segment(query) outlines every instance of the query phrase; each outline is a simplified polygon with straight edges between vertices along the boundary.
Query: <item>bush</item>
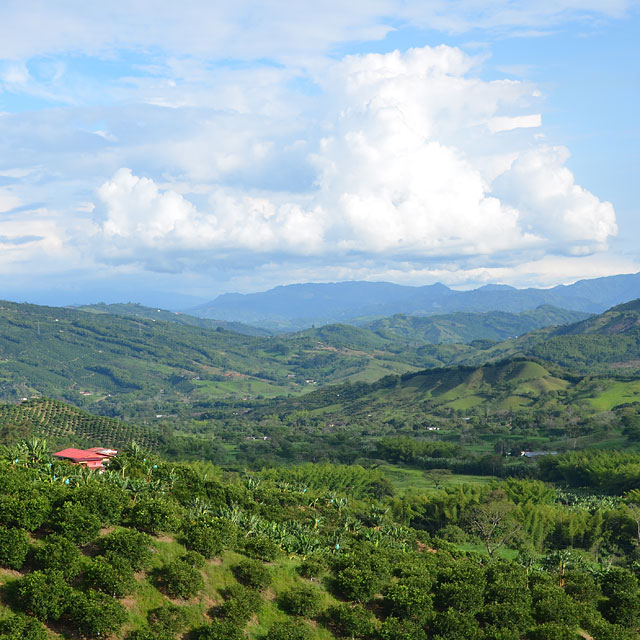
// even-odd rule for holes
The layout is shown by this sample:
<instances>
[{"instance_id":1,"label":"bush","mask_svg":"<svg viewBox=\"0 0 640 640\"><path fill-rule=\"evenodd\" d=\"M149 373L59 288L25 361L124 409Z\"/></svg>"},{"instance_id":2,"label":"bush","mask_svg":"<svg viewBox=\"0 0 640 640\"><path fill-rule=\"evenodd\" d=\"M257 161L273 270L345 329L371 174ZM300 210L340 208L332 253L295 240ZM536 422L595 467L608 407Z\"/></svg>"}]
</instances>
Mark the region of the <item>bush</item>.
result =
<instances>
[{"instance_id":1,"label":"bush","mask_svg":"<svg viewBox=\"0 0 640 640\"><path fill-rule=\"evenodd\" d=\"M283 593L278 604L286 611L291 614L310 618L315 616L320 612L322 604L322 596L318 589L308 586L302 586Z\"/></svg>"},{"instance_id":2,"label":"bush","mask_svg":"<svg viewBox=\"0 0 640 640\"><path fill-rule=\"evenodd\" d=\"M321 577L327 572L328 568L326 560L320 556L310 556L301 563L299 567L297 567L297 571L300 576L304 578L313 580Z\"/></svg>"},{"instance_id":3,"label":"bush","mask_svg":"<svg viewBox=\"0 0 640 640\"><path fill-rule=\"evenodd\" d=\"M260 535L248 539L245 543L244 550L247 555L265 562L272 562L277 558L280 552L278 545L269 538L265 536Z\"/></svg>"},{"instance_id":4,"label":"bush","mask_svg":"<svg viewBox=\"0 0 640 640\"><path fill-rule=\"evenodd\" d=\"M577 634L577 627L573 625L567 625L560 623L548 622L540 625L532 629L528 632L527 637L530 640L575 640L579 637Z\"/></svg>"},{"instance_id":5,"label":"bush","mask_svg":"<svg viewBox=\"0 0 640 640\"><path fill-rule=\"evenodd\" d=\"M100 519L80 503L66 502L55 511L52 520L53 529L66 538L78 544L83 545L88 543L95 539L98 535L101 527Z\"/></svg>"},{"instance_id":6,"label":"bush","mask_svg":"<svg viewBox=\"0 0 640 640\"><path fill-rule=\"evenodd\" d=\"M272 625L267 634L265 640L309 640L313 637L310 630L302 621L286 621L284 622L277 622Z\"/></svg>"},{"instance_id":7,"label":"bush","mask_svg":"<svg viewBox=\"0 0 640 640\"><path fill-rule=\"evenodd\" d=\"M193 633L195 640L244 640L245 636L243 630L230 622L221 620L215 620L210 624L196 629Z\"/></svg>"},{"instance_id":8,"label":"bush","mask_svg":"<svg viewBox=\"0 0 640 640\"><path fill-rule=\"evenodd\" d=\"M254 613L258 613L262 605L262 600L256 591L239 585L233 585L227 591L225 595L226 599L224 603L215 611L215 615L235 624L240 627L244 627Z\"/></svg>"},{"instance_id":9,"label":"bush","mask_svg":"<svg viewBox=\"0 0 640 640\"><path fill-rule=\"evenodd\" d=\"M83 555L74 543L60 535L56 534L51 534L44 541L41 547L35 549L33 556L33 563L36 568L46 572L56 571L62 573L65 579L69 581L76 577L81 570L84 559Z\"/></svg>"},{"instance_id":10,"label":"bush","mask_svg":"<svg viewBox=\"0 0 640 640\"><path fill-rule=\"evenodd\" d=\"M24 612L42 621L53 620L58 620L65 610L72 589L66 583L61 572L51 572L46 574L39 571L35 571L19 580L15 586L16 592L16 603Z\"/></svg>"},{"instance_id":11,"label":"bush","mask_svg":"<svg viewBox=\"0 0 640 640\"><path fill-rule=\"evenodd\" d=\"M17 570L21 569L29 552L30 546L26 533L23 529L10 529L0 528L0 565L4 567Z\"/></svg>"},{"instance_id":12,"label":"bush","mask_svg":"<svg viewBox=\"0 0 640 640\"><path fill-rule=\"evenodd\" d=\"M70 599L67 613L69 618L77 630L85 637L93 638L97 636L107 636L118 631L124 623L127 617L126 610L122 604L103 593L89 590L85 593L79 592L73 592Z\"/></svg>"},{"instance_id":13,"label":"bush","mask_svg":"<svg viewBox=\"0 0 640 640\"><path fill-rule=\"evenodd\" d=\"M198 552L207 558L211 558L220 555L223 549L232 547L235 544L237 536L237 528L234 524L220 518L213 518L188 524L183 527L184 540L187 548Z\"/></svg>"},{"instance_id":14,"label":"bush","mask_svg":"<svg viewBox=\"0 0 640 640\"><path fill-rule=\"evenodd\" d=\"M352 606L345 604L340 604L329 608L327 612L327 617L334 634L340 637L357 638L369 638L373 636L373 615L367 610L360 605Z\"/></svg>"},{"instance_id":15,"label":"bush","mask_svg":"<svg viewBox=\"0 0 640 640\"><path fill-rule=\"evenodd\" d=\"M69 501L83 505L88 511L98 517L104 525L117 524L121 521L123 510L130 504L130 498L126 491L118 486L107 482L96 482L75 488L68 496Z\"/></svg>"},{"instance_id":16,"label":"bush","mask_svg":"<svg viewBox=\"0 0 640 640\"><path fill-rule=\"evenodd\" d=\"M204 586L204 581L200 571L191 566L180 559L178 559L162 567L158 572L160 588L166 592L170 597L179 597L184 599L188 599L196 595Z\"/></svg>"},{"instance_id":17,"label":"bush","mask_svg":"<svg viewBox=\"0 0 640 640\"><path fill-rule=\"evenodd\" d=\"M164 633L174 637L185 629L188 623L188 615L186 610L182 607L171 604L167 604L160 607L150 610L147 615L148 622L151 630L155 631L158 636Z\"/></svg>"},{"instance_id":18,"label":"bush","mask_svg":"<svg viewBox=\"0 0 640 640\"><path fill-rule=\"evenodd\" d=\"M91 588L104 592L114 597L119 598L132 593L135 588L136 583L132 569L125 559L116 555L110 554L105 557L97 556L86 569L86 581Z\"/></svg>"},{"instance_id":19,"label":"bush","mask_svg":"<svg viewBox=\"0 0 640 640\"><path fill-rule=\"evenodd\" d=\"M177 531L182 517L182 510L176 502L170 499L163 497L155 497L143 496L133 505L129 511L129 520L134 528L154 534L165 531L168 532Z\"/></svg>"},{"instance_id":20,"label":"bush","mask_svg":"<svg viewBox=\"0 0 640 640\"><path fill-rule=\"evenodd\" d=\"M122 529L124 530L115 531L99 540L99 547L104 554L111 553L126 559L134 571L139 571L148 567L151 563L152 558L151 539L147 534L129 529Z\"/></svg>"},{"instance_id":21,"label":"bush","mask_svg":"<svg viewBox=\"0 0 640 640\"><path fill-rule=\"evenodd\" d=\"M206 562L205 557L197 551L188 551L182 558L185 563L197 569L201 569L205 566Z\"/></svg>"},{"instance_id":22,"label":"bush","mask_svg":"<svg viewBox=\"0 0 640 640\"><path fill-rule=\"evenodd\" d=\"M43 625L32 617L20 614L14 614L0 622L0 640L47 640L48 635Z\"/></svg>"},{"instance_id":23,"label":"bush","mask_svg":"<svg viewBox=\"0 0 640 640\"><path fill-rule=\"evenodd\" d=\"M272 581L272 576L271 571L260 562L255 560L247 559L232 568L234 575L241 584L257 589L263 589L269 586Z\"/></svg>"}]
</instances>

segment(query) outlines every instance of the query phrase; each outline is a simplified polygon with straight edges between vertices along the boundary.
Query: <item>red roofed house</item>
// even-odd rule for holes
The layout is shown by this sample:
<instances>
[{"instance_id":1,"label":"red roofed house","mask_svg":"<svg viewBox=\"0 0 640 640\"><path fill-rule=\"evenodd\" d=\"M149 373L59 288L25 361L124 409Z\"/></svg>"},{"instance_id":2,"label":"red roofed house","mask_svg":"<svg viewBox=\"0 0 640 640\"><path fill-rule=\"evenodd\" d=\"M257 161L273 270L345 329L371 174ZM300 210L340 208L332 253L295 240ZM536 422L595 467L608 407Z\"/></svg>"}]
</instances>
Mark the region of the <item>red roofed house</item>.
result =
<instances>
[{"instance_id":1,"label":"red roofed house","mask_svg":"<svg viewBox=\"0 0 640 640\"><path fill-rule=\"evenodd\" d=\"M53 454L54 457L71 461L74 464L83 465L90 469L103 469L103 459L111 457L117 453L116 451L97 447L87 450L69 448L62 450Z\"/></svg>"}]
</instances>

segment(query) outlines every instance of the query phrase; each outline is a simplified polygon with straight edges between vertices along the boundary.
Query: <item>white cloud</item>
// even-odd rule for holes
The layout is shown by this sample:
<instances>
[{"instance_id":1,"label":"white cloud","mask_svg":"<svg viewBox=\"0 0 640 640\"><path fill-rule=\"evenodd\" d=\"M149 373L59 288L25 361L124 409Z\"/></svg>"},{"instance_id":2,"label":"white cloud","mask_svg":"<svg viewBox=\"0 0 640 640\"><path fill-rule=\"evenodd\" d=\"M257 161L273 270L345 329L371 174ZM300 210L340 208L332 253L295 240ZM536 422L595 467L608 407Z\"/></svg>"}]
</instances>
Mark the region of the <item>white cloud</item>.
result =
<instances>
[{"instance_id":1,"label":"white cloud","mask_svg":"<svg viewBox=\"0 0 640 640\"><path fill-rule=\"evenodd\" d=\"M102 225L105 258L141 260L145 251L169 251L190 266L199 261L215 261L218 252L252 252L264 255L315 255L341 261L350 255L394 257L398 260L467 259L519 251L583 254L602 248L617 231L613 207L574 183L573 174L566 168L567 150L543 146L530 136L523 140L515 129L538 128L539 116L509 114L536 100L533 86L513 81L483 81L469 73L479 62L455 48L443 46L349 57L333 65L324 77L325 99L332 107L321 128L324 134L301 145L301 149L313 149L308 161L316 170L315 187L302 195L210 184L208 201L190 202L189 179L179 192L169 184L161 188L151 178L139 178L123 168L98 190L105 210ZM244 165L271 163L276 172L282 153L277 140L225 137L222 124L235 121L227 115L206 124L220 136L216 148L207 134L172 145L171 150L182 149L184 176L196 181L218 179ZM233 153L223 151L232 139ZM481 148L485 155L475 156L475 149Z\"/></svg>"},{"instance_id":2,"label":"white cloud","mask_svg":"<svg viewBox=\"0 0 640 640\"><path fill-rule=\"evenodd\" d=\"M493 118L489 121L489 128L492 133L497 133L503 131L509 131L521 128L533 128L540 127L542 123L542 119L541 114L530 114L532 115L516 116L505 116Z\"/></svg>"}]
</instances>

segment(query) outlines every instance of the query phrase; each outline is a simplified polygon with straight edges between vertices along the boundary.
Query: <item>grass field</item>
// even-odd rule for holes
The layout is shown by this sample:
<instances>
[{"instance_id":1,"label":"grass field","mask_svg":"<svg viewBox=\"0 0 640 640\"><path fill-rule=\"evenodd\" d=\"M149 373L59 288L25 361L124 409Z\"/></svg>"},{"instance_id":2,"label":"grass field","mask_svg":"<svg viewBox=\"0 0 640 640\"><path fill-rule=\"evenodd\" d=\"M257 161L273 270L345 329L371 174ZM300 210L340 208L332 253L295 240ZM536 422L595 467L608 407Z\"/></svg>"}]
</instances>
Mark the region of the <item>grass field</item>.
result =
<instances>
[{"instance_id":1,"label":"grass field","mask_svg":"<svg viewBox=\"0 0 640 640\"><path fill-rule=\"evenodd\" d=\"M428 477L427 472L419 469L414 469L392 465L385 465L378 468L393 485L397 492L402 493L412 492L413 493L431 493L437 490L432 479ZM447 474L442 476L442 487L450 487L465 484L488 484L498 479L493 476L483 476L456 474Z\"/></svg>"}]
</instances>

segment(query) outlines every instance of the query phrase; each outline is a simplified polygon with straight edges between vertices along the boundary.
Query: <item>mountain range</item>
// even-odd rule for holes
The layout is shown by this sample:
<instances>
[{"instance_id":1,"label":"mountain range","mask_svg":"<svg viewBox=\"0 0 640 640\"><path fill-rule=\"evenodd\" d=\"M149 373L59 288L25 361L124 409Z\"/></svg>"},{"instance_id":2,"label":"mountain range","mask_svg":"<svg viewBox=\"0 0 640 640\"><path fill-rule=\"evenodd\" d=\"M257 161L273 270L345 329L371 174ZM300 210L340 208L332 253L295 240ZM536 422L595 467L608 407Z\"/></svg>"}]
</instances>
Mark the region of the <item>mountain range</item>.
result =
<instances>
[{"instance_id":1,"label":"mountain range","mask_svg":"<svg viewBox=\"0 0 640 640\"><path fill-rule=\"evenodd\" d=\"M485 312L498 310L517 313L545 305L594 314L602 312L615 305L640 297L640 273L611 276L579 281L570 285L561 285L548 289L518 289L505 285L487 285L471 291L456 291L440 283L418 287L399 285L386 282L366 282L310 283L281 286L264 292L247 294L231 293L222 295L211 302L190 309L187 313L204 318L245 323L276 331L290 331L303 329L312 326L339 322L360 325L377 318L399 314L421 315L425 316L455 312Z\"/></svg>"}]
</instances>

